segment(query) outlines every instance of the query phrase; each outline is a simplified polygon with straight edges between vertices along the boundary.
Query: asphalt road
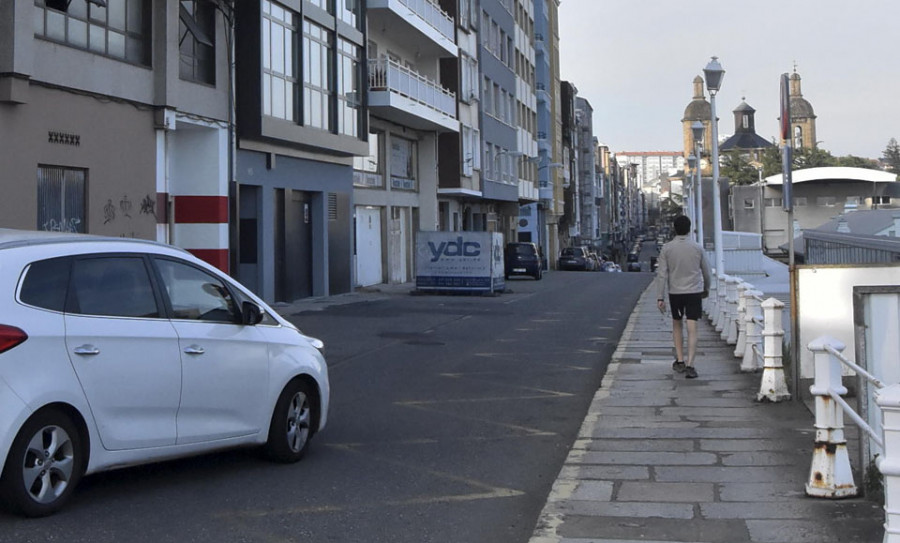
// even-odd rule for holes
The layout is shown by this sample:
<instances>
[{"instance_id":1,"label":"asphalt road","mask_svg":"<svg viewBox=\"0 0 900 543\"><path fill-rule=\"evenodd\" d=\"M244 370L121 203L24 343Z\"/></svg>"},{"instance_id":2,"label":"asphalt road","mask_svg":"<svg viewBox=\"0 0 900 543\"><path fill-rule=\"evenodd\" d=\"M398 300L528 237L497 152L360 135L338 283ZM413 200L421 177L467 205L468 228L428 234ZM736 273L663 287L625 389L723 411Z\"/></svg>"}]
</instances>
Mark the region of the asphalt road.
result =
<instances>
[{"instance_id":1,"label":"asphalt road","mask_svg":"<svg viewBox=\"0 0 900 543\"><path fill-rule=\"evenodd\" d=\"M252 451L237 451L95 475L85 479L67 509L48 519L24 520L0 511L0 542L337 542L446 542L487 543L527 541L637 299L652 278L649 273L552 272L539 282L529 278L510 281L510 293L494 296L391 295L376 301L334 306L290 316L304 331L325 340L333 395L329 426L315 438L309 453L301 463L286 466L269 463Z\"/></svg>"}]
</instances>

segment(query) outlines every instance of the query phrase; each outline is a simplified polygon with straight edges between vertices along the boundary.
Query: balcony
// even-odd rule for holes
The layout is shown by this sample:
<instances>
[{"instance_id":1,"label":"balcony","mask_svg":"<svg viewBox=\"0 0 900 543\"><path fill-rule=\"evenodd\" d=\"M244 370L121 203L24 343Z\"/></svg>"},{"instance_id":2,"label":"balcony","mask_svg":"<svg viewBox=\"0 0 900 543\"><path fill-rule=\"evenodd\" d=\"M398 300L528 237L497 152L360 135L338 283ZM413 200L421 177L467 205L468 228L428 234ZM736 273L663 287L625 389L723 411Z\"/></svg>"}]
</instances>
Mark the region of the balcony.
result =
<instances>
[{"instance_id":1,"label":"balcony","mask_svg":"<svg viewBox=\"0 0 900 543\"><path fill-rule=\"evenodd\" d=\"M390 59L373 60L368 60L369 80L369 109L374 115L414 129L444 132L459 132L459 122L456 116L456 96L433 81L410 69Z\"/></svg>"},{"instance_id":2,"label":"balcony","mask_svg":"<svg viewBox=\"0 0 900 543\"><path fill-rule=\"evenodd\" d=\"M455 42L455 28L453 18L442 10L434 0L369 0L367 7L367 15L370 38L380 30L404 48L437 57L458 55L458 48ZM427 51L421 51L422 47L430 43L432 47ZM417 32L407 32L408 27ZM426 38L428 42L423 42L422 37Z\"/></svg>"}]
</instances>

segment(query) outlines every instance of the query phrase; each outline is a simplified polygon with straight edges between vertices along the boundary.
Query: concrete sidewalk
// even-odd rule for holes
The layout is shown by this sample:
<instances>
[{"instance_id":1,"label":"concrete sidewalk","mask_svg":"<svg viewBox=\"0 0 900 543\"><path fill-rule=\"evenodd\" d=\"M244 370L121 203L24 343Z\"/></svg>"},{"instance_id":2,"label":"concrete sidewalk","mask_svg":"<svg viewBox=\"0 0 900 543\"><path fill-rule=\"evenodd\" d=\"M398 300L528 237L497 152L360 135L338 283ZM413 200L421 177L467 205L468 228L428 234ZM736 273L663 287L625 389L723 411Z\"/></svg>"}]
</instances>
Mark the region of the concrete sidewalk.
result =
<instances>
[{"instance_id":1,"label":"concrete sidewalk","mask_svg":"<svg viewBox=\"0 0 900 543\"><path fill-rule=\"evenodd\" d=\"M697 363L698 379L688 380L672 371L671 321L658 312L652 284L639 300L580 431L537 524L531 543L668 543L672 542L725 543L761 542L770 543L877 543L882 541L884 512L879 505L861 498L841 500L816 499L805 496L814 439L814 417L801 402L756 403L760 374L741 374L737 358L706 320L701 321ZM857 474L856 486L863 485Z\"/></svg>"}]
</instances>

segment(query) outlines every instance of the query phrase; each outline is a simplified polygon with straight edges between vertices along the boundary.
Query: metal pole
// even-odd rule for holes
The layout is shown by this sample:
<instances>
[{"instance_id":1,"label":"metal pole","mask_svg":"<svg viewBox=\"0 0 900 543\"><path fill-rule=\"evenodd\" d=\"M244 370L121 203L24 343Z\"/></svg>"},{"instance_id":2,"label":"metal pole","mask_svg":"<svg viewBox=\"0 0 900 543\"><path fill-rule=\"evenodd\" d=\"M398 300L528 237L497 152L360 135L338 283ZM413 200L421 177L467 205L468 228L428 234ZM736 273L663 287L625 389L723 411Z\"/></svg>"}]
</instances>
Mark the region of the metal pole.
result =
<instances>
[{"instance_id":1,"label":"metal pole","mask_svg":"<svg viewBox=\"0 0 900 543\"><path fill-rule=\"evenodd\" d=\"M702 177L701 154L701 148L698 142L695 141L695 155L697 158L697 167L695 172L696 176L696 201L697 213L696 211L697 223L698 241L701 246L705 248L703 221L702 192Z\"/></svg>"},{"instance_id":2,"label":"metal pole","mask_svg":"<svg viewBox=\"0 0 900 543\"><path fill-rule=\"evenodd\" d=\"M711 100L712 146L713 180L714 239L717 276L725 274L722 234L721 201L719 182L719 158L717 120L716 107L716 93L710 91Z\"/></svg>"}]
</instances>

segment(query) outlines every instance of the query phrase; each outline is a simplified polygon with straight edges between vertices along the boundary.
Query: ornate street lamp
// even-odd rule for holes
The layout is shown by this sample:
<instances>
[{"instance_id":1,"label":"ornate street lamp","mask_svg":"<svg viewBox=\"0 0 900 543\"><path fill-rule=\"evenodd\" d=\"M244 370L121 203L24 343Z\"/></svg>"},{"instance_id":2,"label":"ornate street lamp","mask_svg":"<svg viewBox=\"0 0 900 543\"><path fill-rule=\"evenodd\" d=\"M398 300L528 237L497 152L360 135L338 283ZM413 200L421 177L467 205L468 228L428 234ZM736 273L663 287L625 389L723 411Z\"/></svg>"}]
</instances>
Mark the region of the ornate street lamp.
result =
<instances>
[{"instance_id":1,"label":"ornate street lamp","mask_svg":"<svg viewBox=\"0 0 900 543\"><path fill-rule=\"evenodd\" d=\"M697 210L695 215L696 217L697 239L701 247L705 247L703 224L702 189L702 151L701 147L703 138L704 126L700 121L694 121L691 126L693 138L694 154L696 157L698 166L694 172L696 177L695 186L696 198L695 196Z\"/></svg>"},{"instance_id":2,"label":"ornate street lamp","mask_svg":"<svg viewBox=\"0 0 900 543\"><path fill-rule=\"evenodd\" d=\"M713 191L714 235L716 274L718 276L725 274L722 234L721 199L719 183L719 174L718 137L716 107L716 95L720 88L725 71L714 55L711 60L703 70L707 88L710 94L712 133L712 154L711 158L713 167Z\"/></svg>"}]
</instances>

